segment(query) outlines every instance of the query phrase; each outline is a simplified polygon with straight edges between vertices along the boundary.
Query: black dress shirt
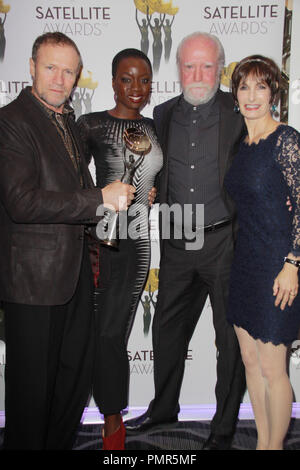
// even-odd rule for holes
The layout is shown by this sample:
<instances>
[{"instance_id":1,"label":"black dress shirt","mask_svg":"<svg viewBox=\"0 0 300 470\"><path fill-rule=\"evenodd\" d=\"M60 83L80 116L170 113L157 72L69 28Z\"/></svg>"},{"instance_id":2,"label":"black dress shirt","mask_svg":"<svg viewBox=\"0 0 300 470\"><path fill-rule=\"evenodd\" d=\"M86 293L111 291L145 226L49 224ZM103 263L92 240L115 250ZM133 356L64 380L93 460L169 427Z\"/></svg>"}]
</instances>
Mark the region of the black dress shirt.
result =
<instances>
[{"instance_id":1,"label":"black dress shirt","mask_svg":"<svg viewBox=\"0 0 300 470\"><path fill-rule=\"evenodd\" d=\"M188 103L181 97L173 112L170 127L168 150L169 171L168 200L169 205L178 203L182 208L184 204L191 204L193 226L201 226L195 216L196 204L204 204L204 224L208 225L229 216L221 196L218 167L219 105L214 96L208 103L202 105L194 106Z\"/></svg>"}]
</instances>

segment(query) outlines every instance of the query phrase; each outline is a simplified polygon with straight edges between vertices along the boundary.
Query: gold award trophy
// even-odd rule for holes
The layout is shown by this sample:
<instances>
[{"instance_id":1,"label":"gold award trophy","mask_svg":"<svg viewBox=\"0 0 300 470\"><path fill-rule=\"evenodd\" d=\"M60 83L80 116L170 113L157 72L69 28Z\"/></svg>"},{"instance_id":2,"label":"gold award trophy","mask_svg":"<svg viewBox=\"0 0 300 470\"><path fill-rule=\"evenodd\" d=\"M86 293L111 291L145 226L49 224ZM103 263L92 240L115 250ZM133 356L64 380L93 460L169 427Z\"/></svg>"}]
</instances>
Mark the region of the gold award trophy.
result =
<instances>
[{"instance_id":1,"label":"gold award trophy","mask_svg":"<svg viewBox=\"0 0 300 470\"><path fill-rule=\"evenodd\" d=\"M134 175L136 170L142 163L146 154L151 150L151 143L149 138L142 130L135 128L127 128L123 134L123 140L124 144L123 149L124 173L121 179L122 182L128 184L132 184ZM119 212L108 211L104 217L102 223L102 232L104 235L102 239L99 239L101 244L117 248L119 243L119 235L118 231L119 225Z\"/></svg>"}]
</instances>

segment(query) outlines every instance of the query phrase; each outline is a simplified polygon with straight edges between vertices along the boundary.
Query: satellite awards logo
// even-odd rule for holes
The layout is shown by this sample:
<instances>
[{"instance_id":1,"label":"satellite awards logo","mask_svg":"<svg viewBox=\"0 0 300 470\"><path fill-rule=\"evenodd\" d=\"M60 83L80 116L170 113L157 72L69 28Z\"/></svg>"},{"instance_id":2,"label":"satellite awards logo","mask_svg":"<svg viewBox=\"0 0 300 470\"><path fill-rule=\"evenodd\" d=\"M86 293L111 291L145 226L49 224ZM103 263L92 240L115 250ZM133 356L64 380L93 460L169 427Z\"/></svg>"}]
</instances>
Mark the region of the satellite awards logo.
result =
<instances>
[{"instance_id":1,"label":"satellite awards logo","mask_svg":"<svg viewBox=\"0 0 300 470\"><path fill-rule=\"evenodd\" d=\"M154 74L159 71L163 49L164 51L164 59L166 63L169 61L172 45L172 27L175 17L178 12L179 8L172 5L172 1L156 0L133 0L136 8L136 20L141 36L140 48L147 56L148 54L150 44L149 39L149 29L152 34L153 39L152 46L152 52L153 58L152 62ZM164 45L162 41L162 29L164 33ZM141 19L141 12L145 16Z\"/></svg>"},{"instance_id":2,"label":"satellite awards logo","mask_svg":"<svg viewBox=\"0 0 300 470\"><path fill-rule=\"evenodd\" d=\"M92 76L92 72L88 71L87 72L88 75L85 77L82 70L81 76L78 81L77 86L72 96L72 106L74 110L76 118L77 119L83 114L92 113L92 99L94 95L95 91L98 86L98 82L93 80Z\"/></svg>"},{"instance_id":3,"label":"satellite awards logo","mask_svg":"<svg viewBox=\"0 0 300 470\"><path fill-rule=\"evenodd\" d=\"M6 5L4 4L4 0L0 0L0 62L3 62L5 53L6 42L5 33L5 23L7 18L7 14L10 10L10 5Z\"/></svg>"},{"instance_id":4,"label":"satellite awards logo","mask_svg":"<svg viewBox=\"0 0 300 470\"><path fill-rule=\"evenodd\" d=\"M111 19L110 14L110 7L104 6L66 6L62 5L56 6L44 6L38 5L35 10L35 18L40 21L43 26L42 33L59 31L68 35L81 36L100 36Z\"/></svg>"}]
</instances>

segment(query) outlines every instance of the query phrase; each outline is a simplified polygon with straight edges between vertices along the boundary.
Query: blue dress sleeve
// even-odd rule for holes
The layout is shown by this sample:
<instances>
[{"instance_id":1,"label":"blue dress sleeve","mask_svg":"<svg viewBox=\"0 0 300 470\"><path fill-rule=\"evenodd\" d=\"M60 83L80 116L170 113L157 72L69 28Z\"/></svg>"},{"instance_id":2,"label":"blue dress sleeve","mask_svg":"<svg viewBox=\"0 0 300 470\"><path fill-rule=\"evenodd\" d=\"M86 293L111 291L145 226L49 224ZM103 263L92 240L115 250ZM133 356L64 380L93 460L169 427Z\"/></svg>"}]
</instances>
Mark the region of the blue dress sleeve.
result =
<instances>
[{"instance_id":1,"label":"blue dress sleeve","mask_svg":"<svg viewBox=\"0 0 300 470\"><path fill-rule=\"evenodd\" d=\"M283 131L278 138L277 145L276 159L289 189L290 197L293 209L293 218L292 241L291 252L296 256L300 256L300 134L296 130L289 126L283 126Z\"/></svg>"}]
</instances>

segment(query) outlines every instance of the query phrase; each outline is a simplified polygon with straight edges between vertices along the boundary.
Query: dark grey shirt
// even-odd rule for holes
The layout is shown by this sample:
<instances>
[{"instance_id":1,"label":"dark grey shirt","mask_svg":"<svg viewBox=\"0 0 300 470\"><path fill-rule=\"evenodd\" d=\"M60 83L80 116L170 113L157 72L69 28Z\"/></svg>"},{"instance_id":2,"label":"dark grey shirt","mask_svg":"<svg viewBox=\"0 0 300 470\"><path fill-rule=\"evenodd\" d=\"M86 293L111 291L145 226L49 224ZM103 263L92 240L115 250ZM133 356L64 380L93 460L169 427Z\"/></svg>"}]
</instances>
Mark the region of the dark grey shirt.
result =
<instances>
[{"instance_id":1,"label":"dark grey shirt","mask_svg":"<svg viewBox=\"0 0 300 470\"><path fill-rule=\"evenodd\" d=\"M219 105L214 96L207 104L196 106L187 103L182 96L175 108L171 119L168 150L169 174L169 185L168 201L170 205L177 203L181 205L192 204L192 213L194 217L196 204L204 204L204 222L206 226L229 216L221 196L218 166ZM195 219L193 219L193 225L199 225Z\"/></svg>"}]
</instances>

